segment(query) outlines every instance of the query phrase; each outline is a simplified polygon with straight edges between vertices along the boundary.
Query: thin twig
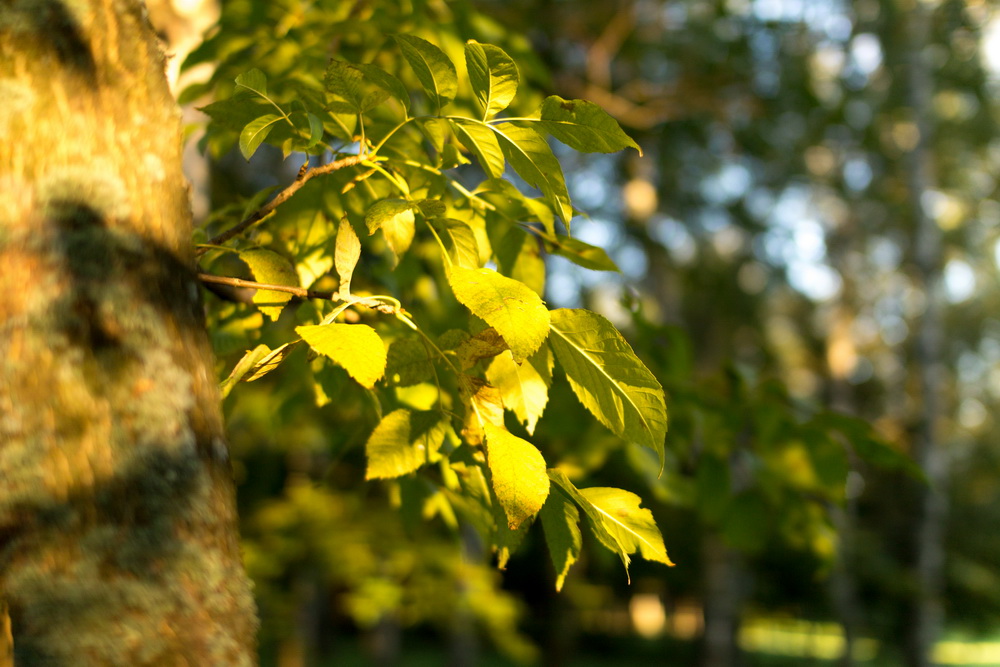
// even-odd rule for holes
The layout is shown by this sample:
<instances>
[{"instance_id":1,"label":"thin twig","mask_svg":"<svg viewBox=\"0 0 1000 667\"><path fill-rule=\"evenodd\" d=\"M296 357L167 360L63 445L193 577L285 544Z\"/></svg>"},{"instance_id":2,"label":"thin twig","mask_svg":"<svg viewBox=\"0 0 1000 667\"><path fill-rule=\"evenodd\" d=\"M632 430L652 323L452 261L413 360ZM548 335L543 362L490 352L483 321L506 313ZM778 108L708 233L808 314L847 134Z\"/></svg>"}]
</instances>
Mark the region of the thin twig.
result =
<instances>
[{"instance_id":1,"label":"thin twig","mask_svg":"<svg viewBox=\"0 0 1000 667\"><path fill-rule=\"evenodd\" d=\"M366 158L360 155L354 155L314 168L300 171L295 180L271 200L237 224L208 241L207 245L221 245L268 215L292 196L312 178L358 164ZM195 254L200 255L207 251L207 248L198 248Z\"/></svg>"},{"instance_id":2,"label":"thin twig","mask_svg":"<svg viewBox=\"0 0 1000 667\"><path fill-rule=\"evenodd\" d=\"M263 283L236 278L202 273L198 273L198 278L201 282L225 285L241 288L246 288L258 290L268 290L292 294L301 298L318 299L337 302L343 300L343 296L336 292L318 291L299 287L284 285ZM348 298L352 305L359 305L374 309L389 314L396 314L399 309L392 304L377 299L363 298Z\"/></svg>"}]
</instances>

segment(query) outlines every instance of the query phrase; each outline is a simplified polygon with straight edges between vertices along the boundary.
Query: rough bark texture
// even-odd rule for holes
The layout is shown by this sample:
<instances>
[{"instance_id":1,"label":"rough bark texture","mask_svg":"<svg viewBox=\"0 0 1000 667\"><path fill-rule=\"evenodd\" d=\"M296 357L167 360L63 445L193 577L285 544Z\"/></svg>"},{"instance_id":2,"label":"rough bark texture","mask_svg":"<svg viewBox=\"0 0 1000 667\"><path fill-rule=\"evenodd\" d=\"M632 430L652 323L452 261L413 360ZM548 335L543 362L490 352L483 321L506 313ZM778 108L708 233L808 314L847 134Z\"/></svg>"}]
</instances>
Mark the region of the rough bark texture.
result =
<instances>
[{"instance_id":1,"label":"rough bark texture","mask_svg":"<svg viewBox=\"0 0 1000 667\"><path fill-rule=\"evenodd\" d=\"M239 555L230 467L189 246L190 212L181 166L179 115L164 78L163 58L139 0L0 0L0 595L9 603L17 665L248 665L254 663L254 607Z\"/></svg>"}]
</instances>

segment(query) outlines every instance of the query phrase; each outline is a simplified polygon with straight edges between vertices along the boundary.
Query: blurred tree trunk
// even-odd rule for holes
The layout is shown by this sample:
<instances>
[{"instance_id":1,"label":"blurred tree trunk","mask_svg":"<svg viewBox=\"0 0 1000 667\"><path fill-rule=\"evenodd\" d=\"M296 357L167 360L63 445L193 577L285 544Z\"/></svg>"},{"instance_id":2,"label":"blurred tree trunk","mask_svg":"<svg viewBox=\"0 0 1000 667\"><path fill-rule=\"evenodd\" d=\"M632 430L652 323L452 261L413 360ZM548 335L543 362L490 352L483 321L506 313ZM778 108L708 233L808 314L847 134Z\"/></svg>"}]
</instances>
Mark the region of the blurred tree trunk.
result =
<instances>
[{"instance_id":1,"label":"blurred tree trunk","mask_svg":"<svg viewBox=\"0 0 1000 667\"><path fill-rule=\"evenodd\" d=\"M0 376L0 589L11 613L15 662L19 665L254 665L255 607L240 560L230 465L190 251L190 208L181 166L180 118L164 77L164 59L139 0L34 0L0 5Z\"/></svg>"},{"instance_id":2,"label":"blurred tree trunk","mask_svg":"<svg viewBox=\"0 0 1000 667\"><path fill-rule=\"evenodd\" d=\"M947 511L946 485L948 474L947 453L937 438L941 413L942 371L941 263L942 251L941 233L936 221L930 215L925 197L934 186L931 166L932 132L930 113L934 91L929 66L926 60L930 38L930 18L927 7L919 2L905 2L899 9L904 20L904 41L907 64L905 83L908 104L918 131L918 141L914 149L904 156L903 163L909 197L908 206L912 216L912 244L917 283L924 291L926 307L916 326L913 360L919 394L916 429L913 452L917 463L926 475L927 483L919 488L919 504L916 509L914 536L914 577L917 593L913 602L912 621L906 625L905 660L912 667L927 667L932 664L931 653L943 625L942 590L943 586L944 528Z\"/></svg>"},{"instance_id":3,"label":"blurred tree trunk","mask_svg":"<svg viewBox=\"0 0 1000 667\"><path fill-rule=\"evenodd\" d=\"M702 541L702 564L705 588L704 599L704 628L701 667L734 667L741 664L740 650L737 643L746 584L739 554L727 546L719 535L708 529Z\"/></svg>"}]
</instances>

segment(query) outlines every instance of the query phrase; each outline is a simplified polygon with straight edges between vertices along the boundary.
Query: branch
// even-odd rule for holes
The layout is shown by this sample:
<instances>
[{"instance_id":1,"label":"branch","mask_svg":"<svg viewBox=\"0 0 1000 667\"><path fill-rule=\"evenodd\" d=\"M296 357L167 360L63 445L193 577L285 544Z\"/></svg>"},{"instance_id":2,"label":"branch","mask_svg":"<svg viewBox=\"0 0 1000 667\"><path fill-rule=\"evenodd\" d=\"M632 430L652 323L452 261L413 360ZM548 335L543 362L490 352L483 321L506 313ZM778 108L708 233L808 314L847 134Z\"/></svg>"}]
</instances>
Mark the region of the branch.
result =
<instances>
[{"instance_id":1,"label":"branch","mask_svg":"<svg viewBox=\"0 0 1000 667\"><path fill-rule=\"evenodd\" d=\"M294 286L262 283L237 278L198 273L198 279L204 283L225 285L234 287L274 291L288 293L302 298L317 299L332 301L341 301L345 299L340 293L313 290ZM391 304L378 299L358 297L347 297L351 304L361 305L388 314L396 314L399 309Z\"/></svg>"},{"instance_id":2,"label":"branch","mask_svg":"<svg viewBox=\"0 0 1000 667\"><path fill-rule=\"evenodd\" d=\"M291 197L313 177L325 174L358 164L366 158L360 155L354 155L311 169L302 169L292 183L272 199L239 223L208 241L207 245L220 245L246 230L250 226L267 216ZM200 248L196 250L196 255L200 255L207 251L207 248ZM273 285L267 289L274 289Z\"/></svg>"}]
</instances>

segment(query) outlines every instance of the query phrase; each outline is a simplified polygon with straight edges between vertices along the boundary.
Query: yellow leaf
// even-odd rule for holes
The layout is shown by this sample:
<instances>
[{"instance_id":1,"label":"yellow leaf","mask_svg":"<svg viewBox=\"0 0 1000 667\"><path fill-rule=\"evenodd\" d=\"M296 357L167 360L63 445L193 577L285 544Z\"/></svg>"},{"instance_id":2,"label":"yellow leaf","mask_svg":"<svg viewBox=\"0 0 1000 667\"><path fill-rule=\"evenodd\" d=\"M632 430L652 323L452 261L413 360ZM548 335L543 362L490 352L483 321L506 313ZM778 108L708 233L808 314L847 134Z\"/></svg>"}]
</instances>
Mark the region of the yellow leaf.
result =
<instances>
[{"instance_id":1,"label":"yellow leaf","mask_svg":"<svg viewBox=\"0 0 1000 667\"><path fill-rule=\"evenodd\" d=\"M525 521L536 515L544 504L549 492L549 481L543 456L534 445L487 421L483 426L486 435L487 453L487 462L490 470L494 492L507 518L509 528L514 531Z\"/></svg>"},{"instance_id":2,"label":"yellow leaf","mask_svg":"<svg viewBox=\"0 0 1000 667\"><path fill-rule=\"evenodd\" d=\"M384 344L373 328L363 324L349 324L334 323L323 325L312 325L296 327L296 332L316 351L328 357L341 366L361 385L370 389L383 375L386 364L386 352Z\"/></svg>"}]
</instances>

